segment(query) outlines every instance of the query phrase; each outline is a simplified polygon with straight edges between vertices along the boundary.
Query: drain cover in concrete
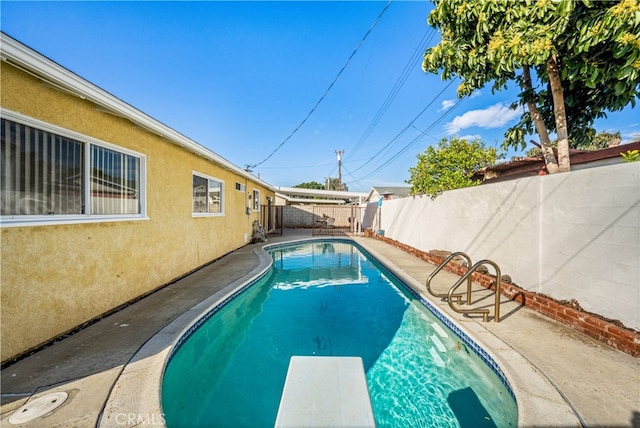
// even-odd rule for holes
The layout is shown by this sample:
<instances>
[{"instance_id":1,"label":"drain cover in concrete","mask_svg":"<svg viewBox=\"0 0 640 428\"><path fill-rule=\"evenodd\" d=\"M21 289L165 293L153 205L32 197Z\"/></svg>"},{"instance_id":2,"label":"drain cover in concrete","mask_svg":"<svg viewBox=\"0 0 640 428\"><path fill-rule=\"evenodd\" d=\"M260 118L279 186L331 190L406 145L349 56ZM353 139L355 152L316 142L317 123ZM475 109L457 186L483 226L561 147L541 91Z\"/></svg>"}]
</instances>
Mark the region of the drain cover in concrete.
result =
<instances>
[{"instance_id":1,"label":"drain cover in concrete","mask_svg":"<svg viewBox=\"0 0 640 428\"><path fill-rule=\"evenodd\" d=\"M60 391L48 394L30 401L15 411L9 418L9 423L14 424L20 424L28 422L52 412L64 403L68 397L68 393Z\"/></svg>"}]
</instances>

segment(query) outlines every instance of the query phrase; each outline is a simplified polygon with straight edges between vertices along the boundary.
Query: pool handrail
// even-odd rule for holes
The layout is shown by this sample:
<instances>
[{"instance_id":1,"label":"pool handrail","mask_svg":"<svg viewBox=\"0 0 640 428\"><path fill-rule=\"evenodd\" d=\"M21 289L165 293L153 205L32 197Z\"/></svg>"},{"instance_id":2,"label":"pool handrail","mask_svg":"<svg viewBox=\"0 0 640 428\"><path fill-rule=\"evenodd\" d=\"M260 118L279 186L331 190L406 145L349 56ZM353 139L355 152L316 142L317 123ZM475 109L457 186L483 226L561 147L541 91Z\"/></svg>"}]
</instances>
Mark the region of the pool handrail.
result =
<instances>
[{"instance_id":1,"label":"pool handrail","mask_svg":"<svg viewBox=\"0 0 640 428\"><path fill-rule=\"evenodd\" d=\"M500 306L501 284L501 272L499 267L495 262L485 259L479 261L470 268L468 270L450 289L448 293L448 302L451 309L458 313L467 314L478 313L483 315L483 322L487 322L488 320L489 309L464 309L456 308L452 303L451 299L454 295L454 291L466 280L470 282L472 274L482 266L486 264L493 266L496 272L495 302L494 311L494 322L500 322Z\"/></svg>"},{"instance_id":2,"label":"pool handrail","mask_svg":"<svg viewBox=\"0 0 640 428\"><path fill-rule=\"evenodd\" d=\"M428 277L426 281L426 288L429 293L435 297L444 298L448 299L455 298L458 304L462 304L461 303L462 294L440 293L434 292L431 288L431 282L436 275L450 262L456 257L461 256L465 258L467 262L467 268L472 265L471 259L466 253L458 251L450 254ZM471 304L471 277L468 277L467 290L467 297L466 304Z\"/></svg>"}]
</instances>

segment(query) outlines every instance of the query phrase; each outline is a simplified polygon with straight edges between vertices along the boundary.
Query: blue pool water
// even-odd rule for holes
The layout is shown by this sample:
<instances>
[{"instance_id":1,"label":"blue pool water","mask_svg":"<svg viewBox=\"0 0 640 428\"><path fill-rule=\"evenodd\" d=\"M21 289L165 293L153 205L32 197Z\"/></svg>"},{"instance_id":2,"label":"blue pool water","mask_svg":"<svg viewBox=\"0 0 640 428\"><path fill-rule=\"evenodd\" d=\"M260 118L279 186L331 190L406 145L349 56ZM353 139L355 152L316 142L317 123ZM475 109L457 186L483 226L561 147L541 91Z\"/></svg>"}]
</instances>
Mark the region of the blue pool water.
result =
<instances>
[{"instance_id":1,"label":"blue pool water","mask_svg":"<svg viewBox=\"0 0 640 428\"><path fill-rule=\"evenodd\" d=\"M273 427L275 420L290 358L294 355L337 356L360 356L363 361L377 427L508 427L517 425L517 407L511 394L494 371L390 274L348 241L313 241L275 247L269 250L275 261L271 271L213 314L175 352L166 368L162 390L163 413L168 427Z\"/></svg>"}]
</instances>

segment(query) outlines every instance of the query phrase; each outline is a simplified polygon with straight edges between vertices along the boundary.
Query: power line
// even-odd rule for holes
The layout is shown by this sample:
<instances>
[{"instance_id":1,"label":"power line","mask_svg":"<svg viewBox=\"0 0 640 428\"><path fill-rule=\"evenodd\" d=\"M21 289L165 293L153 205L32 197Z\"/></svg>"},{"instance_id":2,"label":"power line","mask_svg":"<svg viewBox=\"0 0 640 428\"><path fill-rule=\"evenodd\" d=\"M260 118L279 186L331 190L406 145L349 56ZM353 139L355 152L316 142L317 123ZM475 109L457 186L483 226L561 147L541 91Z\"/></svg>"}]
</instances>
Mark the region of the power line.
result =
<instances>
[{"instance_id":1,"label":"power line","mask_svg":"<svg viewBox=\"0 0 640 428\"><path fill-rule=\"evenodd\" d=\"M368 165L368 163L372 161L379 156L384 152L389 150L392 145L399 139L428 108L435 102L437 98L441 95L453 84L454 80L451 80L427 105L417 116L388 143L381 149L375 154L368 159L367 162L353 171L354 173L358 171ZM441 115L442 118L445 115Z\"/></svg>"},{"instance_id":2,"label":"power line","mask_svg":"<svg viewBox=\"0 0 640 428\"><path fill-rule=\"evenodd\" d=\"M379 21L391 4L393 2L390 0L385 6L358 44L343 66L320 98L297 127L262 161L252 165L247 165L247 169L254 168L262 164L272 157L306 122L327 95L337 81L340 76L362 45L367 37Z\"/></svg>"},{"instance_id":3,"label":"power line","mask_svg":"<svg viewBox=\"0 0 640 428\"><path fill-rule=\"evenodd\" d=\"M419 53L423 50L425 45L429 45L431 41L436 33L435 31L426 31L412 53L400 76L398 78L374 117L374 118L356 144L350 152L351 155L355 154L361 147L377 126L395 99L400 90L406 82L415 64L414 60Z\"/></svg>"},{"instance_id":4,"label":"power line","mask_svg":"<svg viewBox=\"0 0 640 428\"><path fill-rule=\"evenodd\" d=\"M279 169L277 170L284 169L303 169L323 167L332 166L335 168L335 163L327 161L326 162L322 162L314 164L300 165L296 163L292 164L283 165L267 166L262 167L262 169ZM250 167L253 165L245 165Z\"/></svg>"},{"instance_id":5,"label":"power line","mask_svg":"<svg viewBox=\"0 0 640 428\"><path fill-rule=\"evenodd\" d=\"M391 105L406 82L415 64L415 59L420 55L423 50L425 45L429 45L435 34L435 30L427 30L423 35L409 57L405 66L381 105L370 123L351 151L349 157L358 151L377 126ZM330 176L335 171L335 167L331 169Z\"/></svg>"},{"instance_id":6,"label":"power line","mask_svg":"<svg viewBox=\"0 0 640 428\"><path fill-rule=\"evenodd\" d=\"M347 173L353 180L357 185L360 185L360 180L356 179L346 167L344 164L343 167L344 169Z\"/></svg>"},{"instance_id":7,"label":"power line","mask_svg":"<svg viewBox=\"0 0 640 428\"><path fill-rule=\"evenodd\" d=\"M437 119L427 128L419 135L402 148L402 149L388 159L381 165L363 177L360 178L361 180L369 177L375 174L383 169L394 161L403 154L417 142L421 139L439 123L459 105L464 99L459 99L454 106L453 106L444 113Z\"/></svg>"},{"instance_id":8,"label":"power line","mask_svg":"<svg viewBox=\"0 0 640 428\"><path fill-rule=\"evenodd\" d=\"M403 154L410 148L418 141L424 137L430 131L459 105L465 98L461 98L449 109L441 115L433 122L419 135L407 144L399 151L390 158L388 159L382 164L358 180L362 180L370 177L383 169L394 161ZM413 126L413 122L409 125Z\"/></svg>"}]
</instances>

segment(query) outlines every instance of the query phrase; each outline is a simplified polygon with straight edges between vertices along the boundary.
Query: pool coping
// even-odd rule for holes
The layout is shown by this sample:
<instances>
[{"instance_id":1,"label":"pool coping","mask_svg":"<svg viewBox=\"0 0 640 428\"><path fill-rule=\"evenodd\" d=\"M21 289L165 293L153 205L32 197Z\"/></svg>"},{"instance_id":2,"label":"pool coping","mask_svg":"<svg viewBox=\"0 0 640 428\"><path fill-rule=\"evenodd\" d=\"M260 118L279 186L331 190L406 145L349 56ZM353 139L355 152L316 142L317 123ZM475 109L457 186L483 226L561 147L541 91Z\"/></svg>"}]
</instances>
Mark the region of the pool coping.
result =
<instances>
[{"instance_id":1,"label":"pool coping","mask_svg":"<svg viewBox=\"0 0 640 428\"><path fill-rule=\"evenodd\" d=\"M430 297L421 292L421 284L388 259L359 240L348 237L316 237L283 241L273 244L266 244L251 251L258 257L258 265L248 273L192 307L168 324L152 337L139 349L125 366L113 386L97 425L102 428L130 426L166 426L161 403L161 390L163 374L172 355L189 334L196 329L226 301L231 299L252 283L268 272L274 262L265 249L274 246L315 241L336 240L352 242L363 249L428 303L431 310L437 311L440 319L447 319L485 351L487 355L497 363L509 384L516 399L518 410L518 426L582 426L581 422L571 407L551 381L527 359L476 321L469 319L456 319L441 310Z\"/></svg>"}]
</instances>

